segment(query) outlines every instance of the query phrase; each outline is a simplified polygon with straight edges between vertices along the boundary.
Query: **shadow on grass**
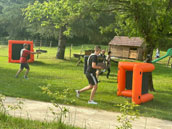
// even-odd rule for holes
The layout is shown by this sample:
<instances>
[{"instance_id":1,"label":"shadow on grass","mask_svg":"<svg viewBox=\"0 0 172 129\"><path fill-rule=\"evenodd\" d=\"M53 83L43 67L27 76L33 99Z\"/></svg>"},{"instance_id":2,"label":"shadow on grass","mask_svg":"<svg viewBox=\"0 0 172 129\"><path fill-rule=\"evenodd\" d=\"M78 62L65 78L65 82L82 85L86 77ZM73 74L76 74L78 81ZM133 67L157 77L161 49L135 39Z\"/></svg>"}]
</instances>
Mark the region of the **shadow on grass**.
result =
<instances>
[{"instance_id":1,"label":"shadow on grass","mask_svg":"<svg viewBox=\"0 0 172 129\"><path fill-rule=\"evenodd\" d=\"M34 62L36 63L31 63L28 65L33 66L40 66L44 68L51 69L60 69L63 70L61 69L69 70L74 69L83 68L82 64L81 66L76 66L76 63L75 65L76 61L75 63L73 62L69 63L68 61L63 60L62 62L56 63L50 63L52 62L48 63L50 64L39 61Z\"/></svg>"},{"instance_id":2,"label":"shadow on grass","mask_svg":"<svg viewBox=\"0 0 172 129\"><path fill-rule=\"evenodd\" d=\"M101 107L101 109L110 110L108 109L113 110L112 107L116 108L115 107L119 108L120 107L116 107L118 106L116 105L120 103L113 101L115 102L110 101L112 102L108 101L100 100L95 99L96 102L98 102L98 105L92 105L88 104L88 102L89 98L80 98L78 99L84 103L82 104L88 107Z\"/></svg>"},{"instance_id":3,"label":"shadow on grass","mask_svg":"<svg viewBox=\"0 0 172 129\"><path fill-rule=\"evenodd\" d=\"M29 64L34 66L35 65L43 65L47 64L41 61L35 61L32 63Z\"/></svg>"},{"instance_id":4,"label":"shadow on grass","mask_svg":"<svg viewBox=\"0 0 172 129\"><path fill-rule=\"evenodd\" d=\"M166 67L166 65L160 64L155 64L155 71L154 69L153 74L158 75L159 75L168 76L166 75L172 76L172 68Z\"/></svg>"},{"instance_id":5,"label":"shadow on grass","mask_svg":"<svg viewBox=\"0 0 172 129\"><path fill-rule=\"evenodd\" d=\"M102 82L105 83L117 83L117 80L100 80L99 84L100 86Z\"/></svg>"},{"instance_id":6,"label":"shadow on grass","mask_svg":"<svg viewBox=\"0 0 172 129\"><path fill-rule=\"evenodd\" d=\"M163 94L167 94L171 95L172 94L172 90L168 90L164 91L160 90L156 90L155 94L156 93L159 94L157 93Z\"/></svg>"}]
</instances>

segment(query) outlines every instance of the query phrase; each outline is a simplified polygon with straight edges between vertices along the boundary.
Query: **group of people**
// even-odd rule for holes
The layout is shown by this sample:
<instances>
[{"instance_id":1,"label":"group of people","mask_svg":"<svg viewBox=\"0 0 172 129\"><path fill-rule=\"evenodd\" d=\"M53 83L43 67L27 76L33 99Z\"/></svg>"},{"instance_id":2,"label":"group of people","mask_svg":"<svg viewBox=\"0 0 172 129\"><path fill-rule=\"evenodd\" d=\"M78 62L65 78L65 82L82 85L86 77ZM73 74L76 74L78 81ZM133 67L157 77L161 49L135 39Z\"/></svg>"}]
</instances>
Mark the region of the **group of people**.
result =
<instances>
[{"instance_id":1,"label":"group of people","mask_svg":"<svg viewBox=\"0 0 172 129\"><path fill-rule=\"evenodd\" d=\"M106 67L102 70L97 70L96 73L97 80L99 76L100 75L106 71L107 70L108 71L106 75L106 76L108 79L110 74L110 70L111 62L110 64L111 58L111 51L108 51L108 55L106 57L105 52L107 51L103 50L102 50L100 54L97 56L101 58L101 60L100 64L104 65Z\"/></svg>"},{"instance_id":2,"label":"group of people","mask_svg":"<svg viewBox=\"0 0 172 129\"><path fill-rule=\"evenodd\" d=\"M87 66L86 75L89 85L79 90L76 90L76 96L79 97L82 92L86 91L91 89L90 100L89 98L88 104L96 104L98 103L94 101L94 96L98 87L98 81L96 73L97 71L100 72L100 70L105 70L105 67L98 65L98 56L103 56L103 63L106 63L106 69L108 70L107 77L108 79L110 72L110 61L111 53L109 50L107 57L105 55L105 50L102 50L101 52L101 47L99 46L95 46L94 50L95 50L89 57L87 61ZM28 64L27 61L27 57L31 54L40 54L40 52L32 52L28 50L28 44L23 44L23 48L20 53L20 67L16 74L16 78L18 77L21 72L22 72L24 68L26 68L26 72L24 76L25 79L28 79L28 74L30 69Z\"/></svg>"}]
</instances>

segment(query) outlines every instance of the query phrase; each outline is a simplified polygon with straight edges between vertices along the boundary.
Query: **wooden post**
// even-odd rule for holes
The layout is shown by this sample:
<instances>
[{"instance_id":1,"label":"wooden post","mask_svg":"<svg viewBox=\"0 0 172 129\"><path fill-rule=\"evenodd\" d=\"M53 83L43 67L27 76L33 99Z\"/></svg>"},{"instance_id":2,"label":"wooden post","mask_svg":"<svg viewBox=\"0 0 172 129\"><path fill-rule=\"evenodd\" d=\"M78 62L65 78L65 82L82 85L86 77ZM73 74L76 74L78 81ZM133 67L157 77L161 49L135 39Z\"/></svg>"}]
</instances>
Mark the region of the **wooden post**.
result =
<instances>
[{"instance_id":1,"label":"wooden post","mask_svg":"<svg viewBox=\"0 0 172 129\"><path fill-rule=\"evenodd\" d=\"M42 45L42 40L40 40L40 49Z\"/></svg>"},{"instance_id":2,"label":"wooden post","mask_svg":"<svg viewBox=\"0 0 172 129\"><path fill-rule=\"evenodd\" d=\"M50 49L52 46L52 41L50 41Z\"/></svg>"},{"instance_id":3,"label":"wooden post","mask_svg":"<svg viewBox=\"0 0 172 129\"><path fill-rule=\"evenodd\" d=\"M73 44L71 44L70 51L70 59L71 61L72 52L72 48Z\"/></svg>"},{"instance_id":4,"label":"wooden post","mask_svg":"<svg viewBox=\"0 0 172 129\"><path fill-rule=\"evenodd\" d=\"M37 60L39 58L39 54L37 54ZM40 51L40 48L39 49Z\"/></svg>"},{"instance_id":5,"label":"wooden post","mask_svg":"<svg viewBox=\"0 0 172 129\"><path fill-rule=\"evenodd\" d=\"M36 40L33 40L34 49L36 46Z\"/></svg>"},{"instance_id":6,"label":"wooden post","mask_svg":"<svg viewBox=\"0 0 172 129\"><path fill-rule=\"evenodd\" d=\"M80 51L80 54L84 53L83 52L83 44Z\"/></svg>"},{"instance_id":7,"label":"wooden post","mask_svg":"<svg viewBox=\"0 0 172 129\"><path fill-rule=\"evenodd\" d=\"M41 49L42 43L42 38L40 41L39 51ZM39 58L39 54L37 54L37 60Z\"/></svg>"},{"instance_id":8,"label":"wooden post","mask_svg":"<svg viewBox=\"0 0 172 129\"><path fill-rule=\"evenodd\" d=\"M109 50L107 47L105 51L106 53L107 55L109 51Z\"/></svg>"}]
</instances>

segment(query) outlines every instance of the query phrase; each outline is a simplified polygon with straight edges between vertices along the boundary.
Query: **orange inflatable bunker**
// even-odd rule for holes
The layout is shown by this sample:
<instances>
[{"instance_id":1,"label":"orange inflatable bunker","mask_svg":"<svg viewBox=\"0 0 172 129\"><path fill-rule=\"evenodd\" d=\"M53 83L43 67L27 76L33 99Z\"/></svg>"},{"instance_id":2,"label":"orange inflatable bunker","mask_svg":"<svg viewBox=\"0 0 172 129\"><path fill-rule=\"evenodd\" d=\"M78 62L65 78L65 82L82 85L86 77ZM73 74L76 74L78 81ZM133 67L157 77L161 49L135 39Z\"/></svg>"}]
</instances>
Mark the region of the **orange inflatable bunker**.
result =
<instances>
[{"instance_id":1,"label":"orange inflatable bunker","mask_svg":"<svg viewBox=\"0 0 172 129\"><path fill-rule=\"evenodd\" d=\"M28 41L14 40L9 40L8 43L8 50L9 48L8 55L9 53L8 62L11 63L19 63L20 61L20 52L22 48L23 50L23 44L25 44L25 43L29 45L29 48L27 48L31 51L35 51L33 49L33 41ZM34 56L32 53L28 58L28 62L34 62Z\"/></svg>"},{"instance_id":2,"label":"orange inflatable bunker","mask_svg":"<svg viewBox=\"0 0 172 129\"><path fill-rule=\"evenodd\" d=\"M148 85L149 80L148 75L151 72L155 69L154 65L149 63L145 63L127 62L119 62L118 69L118 88L117 95L120 96L132 97L132 102L136 103L134 104L139 104L144 103L153 99L153 95L148 93Z\"/></svg>"}]
</instances>

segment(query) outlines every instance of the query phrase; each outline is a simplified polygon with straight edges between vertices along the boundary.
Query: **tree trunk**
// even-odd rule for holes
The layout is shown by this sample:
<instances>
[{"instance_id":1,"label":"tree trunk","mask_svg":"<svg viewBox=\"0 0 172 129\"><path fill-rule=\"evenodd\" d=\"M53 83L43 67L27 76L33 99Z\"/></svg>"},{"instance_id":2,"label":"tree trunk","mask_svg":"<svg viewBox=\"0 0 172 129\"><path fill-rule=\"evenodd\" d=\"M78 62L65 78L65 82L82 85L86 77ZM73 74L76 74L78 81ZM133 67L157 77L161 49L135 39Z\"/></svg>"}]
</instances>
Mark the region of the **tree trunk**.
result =
<instances>
[{"instance_id":1,"label":"tree trunk","mask_svg":"<svg viewBox=\"0 0 172 129\"><path fill-rule=\"evenodd\" d=\"M66 44L65 37L63 34L64 30L65 32L65 27L61 27L59 31L59 35L58 44L58 48L56 56L56 59L64 59L65 51Z\"/></svg>"},{"instance_id":2,"label":"tree trunk","mask_svg":"<svg viewBox=\"0 0 172 129\"><path fill-rule=\"evenodd\" d=\"M145 60L146 58L145 62L147 63L151 63L152 61L153 51L154 47L152 43L148 41L145 41L148 43L146 47L146 51L145 54L146 52L145 57L146 55ZM153 84L152 76L152 72L151 71L149 75L148 73L149 78L148 76L149 80L148 81L150 82L148 84L150 85L148 87L150 91L155 91Z\"/></svg>"}]
</instances>

